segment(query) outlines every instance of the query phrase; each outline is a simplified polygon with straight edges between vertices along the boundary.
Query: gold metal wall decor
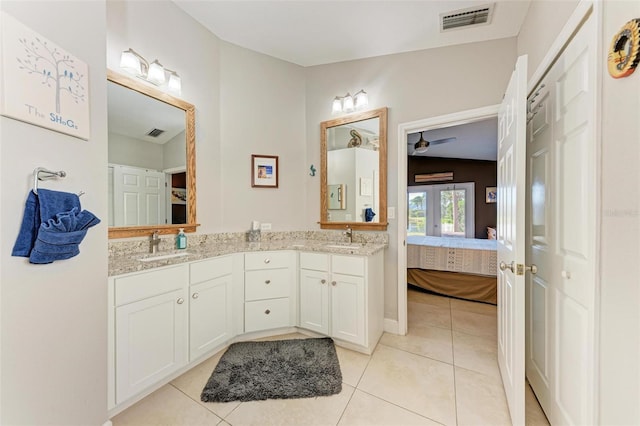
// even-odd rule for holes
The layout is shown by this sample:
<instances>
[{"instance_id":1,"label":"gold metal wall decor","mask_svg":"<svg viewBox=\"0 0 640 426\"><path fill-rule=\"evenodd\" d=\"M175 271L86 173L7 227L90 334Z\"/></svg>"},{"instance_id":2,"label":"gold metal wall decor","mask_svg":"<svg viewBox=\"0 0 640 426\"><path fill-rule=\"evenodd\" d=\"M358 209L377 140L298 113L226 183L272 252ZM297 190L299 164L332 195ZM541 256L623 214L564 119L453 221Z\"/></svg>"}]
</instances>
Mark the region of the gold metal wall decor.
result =
<instances>
[{"instance_id":1,"label":"gold metal wall decor","mask_svg":"<svg viewBox=\"0 0 640 426\"><path fill-rule=\"evenodd\" d=\"M610 74L613 78L620 78L629 76L634 72L640 60L640 18L628 21L613 37L607 60L608 70Z\"/></svg>"}]
</instances>

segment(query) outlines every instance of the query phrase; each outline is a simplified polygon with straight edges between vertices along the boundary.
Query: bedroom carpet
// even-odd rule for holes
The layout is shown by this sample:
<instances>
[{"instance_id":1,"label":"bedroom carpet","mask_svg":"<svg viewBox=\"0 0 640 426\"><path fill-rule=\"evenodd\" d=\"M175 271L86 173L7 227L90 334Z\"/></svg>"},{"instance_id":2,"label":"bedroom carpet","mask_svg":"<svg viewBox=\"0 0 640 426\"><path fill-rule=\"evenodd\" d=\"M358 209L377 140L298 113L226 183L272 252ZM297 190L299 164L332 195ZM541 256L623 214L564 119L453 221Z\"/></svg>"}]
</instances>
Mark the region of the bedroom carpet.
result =
<instances>
[{"instance_id":1,"label":"bedroom carpet","mask_svg":"<svg viewBox=\"0 0 640 426\"><path fill-rule=\"evenodd\" d=\"M342 386L342 376L333 341L329 338L312 338L305 339L234 343L230 346L219 361L201 394L201 401L209 402L251 401L273 399L306 398L331 395L340 393Z\"/></svg>"}]
</instances>

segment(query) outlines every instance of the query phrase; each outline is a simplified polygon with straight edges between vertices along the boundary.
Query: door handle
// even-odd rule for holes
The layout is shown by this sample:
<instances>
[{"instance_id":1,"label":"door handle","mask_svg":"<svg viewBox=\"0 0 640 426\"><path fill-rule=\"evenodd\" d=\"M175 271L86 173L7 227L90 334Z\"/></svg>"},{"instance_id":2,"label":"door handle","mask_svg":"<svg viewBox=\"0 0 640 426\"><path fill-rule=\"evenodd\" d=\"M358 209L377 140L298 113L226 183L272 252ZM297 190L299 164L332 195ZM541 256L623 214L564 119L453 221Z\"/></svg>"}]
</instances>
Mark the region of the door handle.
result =
<instances>
[{"instance_id":1,"label":"door handle","mask_svg":"<svg viewBox=\"0 0 640 426\"><path fill-rule=\"evenodd\" d=\"M507 265L504 261L501 261L499 265L499 267L501 271L505 271L506 269L510 269L514 274L515 272L515 268L513 260L510 264Z\"/></svg>"},{"instance_id":2,"label":"door handle","mask_svg":"<svg viewBox=\"0 0 640 426\"><path fill-rule=\"evenodd\" d=\"M533 264L530 266L524 265L524 271L530 271L534 276L537 272L537 266L534 264Z\"/></svg>"}]
</instances>

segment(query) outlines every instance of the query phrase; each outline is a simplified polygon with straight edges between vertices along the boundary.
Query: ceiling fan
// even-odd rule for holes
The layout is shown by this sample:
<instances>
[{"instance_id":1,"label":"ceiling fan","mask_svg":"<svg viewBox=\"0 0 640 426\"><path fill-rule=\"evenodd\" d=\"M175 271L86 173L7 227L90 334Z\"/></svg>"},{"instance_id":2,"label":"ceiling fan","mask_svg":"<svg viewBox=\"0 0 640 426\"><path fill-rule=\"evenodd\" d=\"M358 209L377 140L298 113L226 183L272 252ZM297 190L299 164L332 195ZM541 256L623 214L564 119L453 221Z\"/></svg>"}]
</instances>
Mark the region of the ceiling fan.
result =
<instances>
[{"instance_id":1,"label":"ceiling fan","mask_svg":"<svg viewBox=\"0 0 640 426\"><path fill-rule=\"evenodd\" d=\"M424 153L428 150L431 145L436 145L451 142L456 140L456 137L445 138L431 141L426 141L423 137L423 132L420 132L420 137L419 141L414 144L414 150L412 155Z\"/></svg>"}]
</instances>

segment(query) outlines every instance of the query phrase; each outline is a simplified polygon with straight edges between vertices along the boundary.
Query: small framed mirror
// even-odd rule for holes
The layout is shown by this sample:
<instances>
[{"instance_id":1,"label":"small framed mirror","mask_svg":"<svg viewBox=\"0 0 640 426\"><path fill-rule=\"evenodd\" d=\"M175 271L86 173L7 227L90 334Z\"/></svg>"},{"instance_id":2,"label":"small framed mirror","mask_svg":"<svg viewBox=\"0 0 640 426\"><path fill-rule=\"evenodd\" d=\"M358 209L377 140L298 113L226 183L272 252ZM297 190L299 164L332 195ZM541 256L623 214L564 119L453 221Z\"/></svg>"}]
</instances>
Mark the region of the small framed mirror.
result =
<instances>
[{"instance_id":1,"label":"small framed mirror","mask_svg":"<svg viewBox=\"0 0 640 426\"><path fill-rule=\"evenodd\" d=\"M322 229L342 229L347 227L364 230L387 230L387 107L347 116L321 123L321 218L320 225Z\"/></svg>"},{"instance_id":2,"label":"small framed mirror","mask_svg":"<svg viewBox=\"0 0 640 426\"><path fill-rule=\"evenodd\" d=\"M195 134L195 109L193 105L129 77L107 70L108 98L108 144L109 212L109 238L147 236L156 231L161 234L177 233L179 227L193 233L196 229Z\"/></svg>"}]
</instances>

